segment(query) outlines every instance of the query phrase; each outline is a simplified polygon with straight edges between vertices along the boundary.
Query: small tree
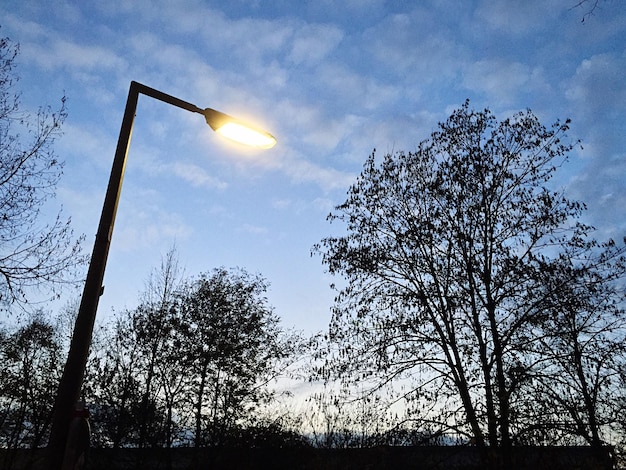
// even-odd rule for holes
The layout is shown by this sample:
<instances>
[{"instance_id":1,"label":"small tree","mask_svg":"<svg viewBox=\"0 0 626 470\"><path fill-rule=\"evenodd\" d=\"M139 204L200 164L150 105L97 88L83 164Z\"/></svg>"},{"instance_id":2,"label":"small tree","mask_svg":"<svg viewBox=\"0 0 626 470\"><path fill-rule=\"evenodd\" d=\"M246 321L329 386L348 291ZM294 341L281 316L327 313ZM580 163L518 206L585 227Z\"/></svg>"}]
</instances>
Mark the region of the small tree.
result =
<instances>
[{"instance_id":1,"label":"small tree","mask_svg":"<svg viewBox=\"0 0 626 470\"><path fill-rule=\"evenodd\" d=\"M84 260L80 253L80 240L74 241L69 219L62 220L60 212L50 224L42 223L40 211L55 194L55 189L62 173L63 164L59 160L51 147L60 133L60 128L66 116L65 97L62 97L60 109L54 113L49 107L40 109L34 117L20 109L20 93L15 89L18 79L14 71L18 47L5 38L0 38L0 304L7 306L13 304L23 305L29 300L28 292L32 290L54 295L59 284L72 280L77 268Z\"/></svg>"},{"instance_id":2,"label":"small tree","mask_svg":"<svg viewBox=\"0 0 626 470\"><path fill-rule=\"evenodd\" d=\"M131 322L126 311L116 317L111 326L100 331L103 347L93 349L87 366L84 393L90 407L92 428L92 446L97 447L110 447L117 448L139 445L139 431L141 419L142 387L140 380L141 353L135 341Z\"/></svg>"},{"instance_id":3,"label":"small tree","mask_svg":"<svg viewBox=\"0 0 626 470\"><path fill-rule=\"evenodd\" d=\"M166 423L162 427L165 434L166 446L170 447L172 443L173 407L177 399L177 395L182 391L181 380L184 376L179 352L172 344L179 323L175 306L180 295L183 282L183 270L179 267L176 249L172 247L161 261L160 268L151 273L146 284L141 305L132 312L132 327L133 337L142 359L140 374L143 391L140 418L140 435L139 446L143 447L147 442L148 434L156 435L156 417L162 413L166 415ZM156 408L162 408L163 397L165 410Z\"/></svg>"},{"instance_id":4,"label":"small tree","mask_svg":"<svg viewBox=\"0 0 626 470\"><path fill-rule=\"evenodd\" d=\"M176 308L182 276L178 266L176 251L173 247L162 260L159 268L152 271L147 281L138 307L123 311L117 315L115 323L109 332L109 343L115 347L107 348L102 358L96 357L91 361L93 378L96 382L94 392L98 414L94 419L106 434L115 448L121 445L135 445L139 447L171 446L173 441L173 408L182 398L182 383L187 380L179 348L173 345L179 323Z\"/></svg>"},{"instance_id":5,"label":"small tree","mask_svg":"<svg viewBox=\"0 0 626 470\"><path fill-rule=\"evenodd\" d=\"M0 340L0 446L11 449L22 448L36 448L45 445L49 429L56 381L58 380L60 347L58 335L54 328L44 317L43 313L39 312L30 316L27 322L12 332L4 335Z\"/></svg>"},{"instance_id":6,"label":"small tree","mask_svg":"<svg viewBox=\"0 0 626 470\"><path fill-rule=\"evenodd\" d=\"M306 345L297 334L280 330L276 317L265 296L267 283L261 276L249 274L243 270L217 269L192 281L184 281L178 266L176 253L173 248L162 261L160 268L152 272L138 307L121 313L109 335L109 347L90 361L91 389L86 391L93 403L94 427L103 443L118 446L158 447L188 444L193 440L196 446L281 439L280 421L274 421L261 409L274 396L267 383L280 375Z\"/></svg>"},{"instance_id":7,"label":"small tree","mask_svg":"<svg viewBox=\"0 0 626 470\"><path fill-rule=\"evenodd\" d=\"M245 270L228 270L220 268L207 275L203 275L190 285L188 292L181 300L180 306L184 341L180 346L191 381L189 391L194 410L194 443L196 447L224 443L245 418L269 397L265 386L275 373L275 362L291 353L286 343L282 343L277 319L265 296L267 283L261 276L248 274Z\"/></svg>"}]
</instances>

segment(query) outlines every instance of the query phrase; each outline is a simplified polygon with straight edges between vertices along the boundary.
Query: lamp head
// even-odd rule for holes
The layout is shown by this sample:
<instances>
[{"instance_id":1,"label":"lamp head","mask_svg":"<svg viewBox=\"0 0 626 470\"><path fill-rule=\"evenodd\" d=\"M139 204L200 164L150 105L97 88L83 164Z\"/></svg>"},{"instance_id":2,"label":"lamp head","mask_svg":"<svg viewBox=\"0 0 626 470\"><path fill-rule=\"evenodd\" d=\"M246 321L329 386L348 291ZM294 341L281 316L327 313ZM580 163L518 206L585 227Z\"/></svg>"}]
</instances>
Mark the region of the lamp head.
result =
<instances>
[{"instance_id":1,"label":"lamp head","mask_svg":"<svg viewBox=\"0 0 626 470\"><path fill-rule=\"evenodd\" d=\"M219 111L207 107L204 111L204 115L207 123L214 131L231 140L244 145L266 149L273 147L276 143L276 138L269 133L250 125Z\"/></svg>"}]
</instances>

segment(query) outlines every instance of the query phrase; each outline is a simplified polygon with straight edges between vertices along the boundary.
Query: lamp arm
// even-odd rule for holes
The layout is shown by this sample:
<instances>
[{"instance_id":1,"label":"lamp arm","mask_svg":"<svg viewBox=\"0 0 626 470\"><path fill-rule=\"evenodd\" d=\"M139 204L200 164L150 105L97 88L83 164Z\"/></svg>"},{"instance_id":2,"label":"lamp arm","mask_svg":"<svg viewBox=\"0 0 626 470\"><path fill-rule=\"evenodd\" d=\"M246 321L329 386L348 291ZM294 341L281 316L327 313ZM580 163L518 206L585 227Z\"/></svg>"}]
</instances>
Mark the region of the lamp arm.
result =
<instances>
[{"instance_id":1,"label":"lamp arm","mask_svg":"<svg viewBox=\"0 0 626 470\"><path fill-rule=\"evenodd\" d=\"M131 92L134 88L136 92L164 102L172 105L195 113L204 114L204 110L191 103L185 101L155 89L132 80L131 85Z\"/></svg>"}]
</instances>

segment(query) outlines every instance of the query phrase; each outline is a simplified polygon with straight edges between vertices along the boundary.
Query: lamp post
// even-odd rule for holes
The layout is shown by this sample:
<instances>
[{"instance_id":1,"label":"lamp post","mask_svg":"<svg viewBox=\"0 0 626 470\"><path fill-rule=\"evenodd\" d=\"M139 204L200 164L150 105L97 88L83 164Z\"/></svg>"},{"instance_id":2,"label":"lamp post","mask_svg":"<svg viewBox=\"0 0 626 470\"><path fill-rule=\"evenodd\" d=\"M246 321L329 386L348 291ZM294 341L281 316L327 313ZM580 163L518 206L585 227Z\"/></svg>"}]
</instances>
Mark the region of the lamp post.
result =
<instances>
[{"instance_id":1,"label":"lamp post","mask_svg":"<svg viewBox=\"0 0 626 470\"><path fill-rule=\"evenodd\" d=\"M215 131L230 139L243 144L261 148L271 148L277 140L269 133L248 125L230 116L210 108L202 109L192 104L132 80L130 87L109 181L79 309L75 324L68 355L55 400L50 439L48 445L48 468L52 470L64 468L63 462L72 414L76 403L79 399L90 347L99 298L103 289L102 285L122 184L139 94L143 94L172 105L204 116L208 125ZM74 468L72 462L69 468Z\"/></svg>"}]
</instances>

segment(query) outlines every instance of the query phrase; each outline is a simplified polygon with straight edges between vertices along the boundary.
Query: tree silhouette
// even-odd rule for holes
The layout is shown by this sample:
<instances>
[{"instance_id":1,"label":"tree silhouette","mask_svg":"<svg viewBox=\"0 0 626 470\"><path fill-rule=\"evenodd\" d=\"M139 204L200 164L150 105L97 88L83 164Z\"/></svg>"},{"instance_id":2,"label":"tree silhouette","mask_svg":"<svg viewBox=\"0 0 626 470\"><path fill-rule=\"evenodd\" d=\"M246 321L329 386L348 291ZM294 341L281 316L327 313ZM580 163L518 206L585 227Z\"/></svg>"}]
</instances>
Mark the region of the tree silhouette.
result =
<instances>
[{"instance_id":1,"label":"tree silhouette","mask_svg":"<svg viewBox=\"0 0 626 470\"><path fill-rule=\"evenodd\" d=\"M51 223L41 222L41 209L55 194L55 189L62 173L63 164L54 153L52 146L55 140L60 134L60 128L66 116L65 97L62 98L59 110L54 112L48 107L42 108L33 116L20 109L20 94L15 89L18 79L15 70L15 60L19 49L6 38L0 38L0 303L6 307L12 304L23 306L29 301L29 292L34 291L48 295L57 293L57 287L61 284L74 279L76 269L84 260L80 253L80 240L74 240L69 219L62 220L60 211Z\"/></svg>"},{"instance_id":2,"label":"tree silhouette","mask_svg":"<svg viewBox=\"0 0 626 470\"><path fill-rule=\"evenodd\" d=\"M183 332L181 348L188 373L192 378L189 388L191 400L193 404L195 425L194 442L195 446L222 444L249 411L262 404L269 396L263 386L273 374L275 359L287 356L290 352L280 341L280 332L277 318L265 297L266 281L258 275L252 275L243 270L228 270L219 268L193 282L180 304Z\"/></svg>"},{"instance_id":3,"label":"tree silhouette","mask_svg":"<svg viewBox=\"0 0 626 470\"><path fill-rule=\"evenodd\" d=\"M0 340L0 446L8 449L40 447L46 443L50 424L52 406L54 402L54 384L60 370L59 358L61 351L57 330L46 320L42 311L30 315L26 322L11 332L4 332Z\"/></svg>"},{"instance_id":4,"label":"tree silhouette","mask_svg":"<svg viewBox=\"0 0 626 470\"><path fill-rule=\"evenodd\" d=\"M555 333L556 315L600 317L599 297L587 296L587 307L575 302L580 293L596 285L605 285L610 296L618 293L608 287L615 279L613 268L623 277L624 248L611 242L601 245L588 238L592 228L578 222L585 205L567 199L560 191L549 188L549 182L574 145L563 142L569 124L558 122L546 129L529 110L498 122L489 110L473 111L467 101L412 153L387 154L379 165L373 153L345 200L328 218L346 225L347 235L324 238L314 249L332 274L342 275L348 283L338 294L328 335L338 347L325 366L325 373L359 380L377 374L379 384L402 378L414 380L414 389L405 395L428 412L439 428L464 434L479 446L511 448L533 405L523 391L523 377L550 379L539 372L551 358L540 339ZM583 270L583 259L595 260L593 272L572 278L573 269ZM573 337L562 334L560 350L573 347ZM619 328L624 328L624 313L617 304L614 309ZM569 381L567 393L576 390L576 383ZM569 307L554 305L555 296Z\"/></svg>"}]
</instances>

